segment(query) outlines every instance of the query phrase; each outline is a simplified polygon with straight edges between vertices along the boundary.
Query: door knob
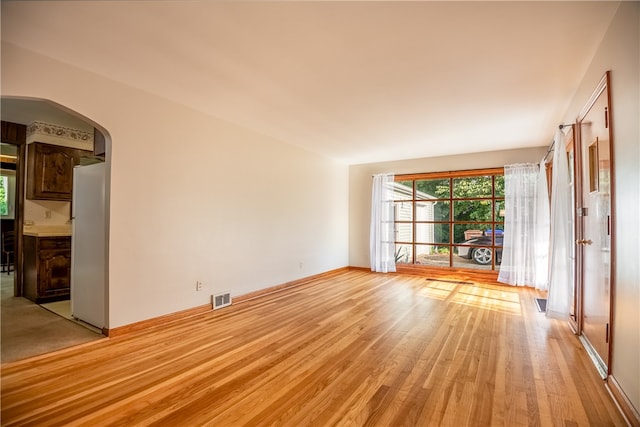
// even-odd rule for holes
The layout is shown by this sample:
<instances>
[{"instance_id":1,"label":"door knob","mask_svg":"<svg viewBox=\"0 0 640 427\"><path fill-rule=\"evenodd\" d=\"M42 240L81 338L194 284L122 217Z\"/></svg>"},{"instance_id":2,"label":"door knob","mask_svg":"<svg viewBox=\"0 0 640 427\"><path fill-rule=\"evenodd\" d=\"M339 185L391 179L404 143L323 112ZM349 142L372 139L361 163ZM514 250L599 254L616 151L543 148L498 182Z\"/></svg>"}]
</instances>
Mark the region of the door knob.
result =
<instances>
[{"instance_id":1,"label":"door knob","mask_svg":"<svg viewBox=\"0 0 640 427\"><path fill-rule=\"evenodd\" d=\"M576 244L587 245L591 245L593 242L589 239L578 239L580 240L576 240Z\"/></svg>"}]
</instances>

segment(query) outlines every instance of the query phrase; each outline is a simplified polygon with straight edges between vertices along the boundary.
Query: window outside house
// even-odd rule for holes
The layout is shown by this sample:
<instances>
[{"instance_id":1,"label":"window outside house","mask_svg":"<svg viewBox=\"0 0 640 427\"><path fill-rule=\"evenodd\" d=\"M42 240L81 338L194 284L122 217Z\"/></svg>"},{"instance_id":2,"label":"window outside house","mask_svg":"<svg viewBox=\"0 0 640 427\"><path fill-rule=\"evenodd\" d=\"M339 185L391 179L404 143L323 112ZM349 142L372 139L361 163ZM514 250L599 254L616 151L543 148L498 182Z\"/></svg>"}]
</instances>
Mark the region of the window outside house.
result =
<instances>
[{"instance_id":1,"label":"window outside house","mask_svg":"<svg viewBox=\"0 0 640 427\"><path fill-rule=\"evenodd\" d=\"M5 216L9 215L9 189L8 176L5 176L3 170L3 175L0 175L0 216Z\"/></svg>"},{"instance_id":2,"label":"window outside house","mask_svg":"<svg viewBox=\"0 0 640 427\"><path fill-rule=\"evenodd\" d=\"M397 264L420 266L483 270L494 270L498 268L501 260L504 223L504 181L503 168L487 170L428 174L404 175L396 176L394 187L395 227L395 256Z\"/></svg>"}]
</instances>

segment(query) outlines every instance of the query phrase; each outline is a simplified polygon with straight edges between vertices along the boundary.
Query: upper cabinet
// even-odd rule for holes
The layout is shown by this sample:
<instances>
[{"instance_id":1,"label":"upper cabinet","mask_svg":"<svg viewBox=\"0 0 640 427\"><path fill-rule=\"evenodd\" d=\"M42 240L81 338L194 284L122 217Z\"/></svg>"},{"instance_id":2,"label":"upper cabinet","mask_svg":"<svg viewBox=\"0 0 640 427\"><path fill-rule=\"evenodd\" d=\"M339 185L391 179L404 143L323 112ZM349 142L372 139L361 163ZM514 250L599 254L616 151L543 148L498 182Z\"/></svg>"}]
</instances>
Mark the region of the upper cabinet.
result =
<instances>
[{"instance_id":1,"label":"upper cabinet","mask_svg":"<svg viewBox=\"0 0 640 427\"><path fill-rule=\"evenodd\" d=\"M8 143L18 145L24 144L26 140L26 127L25 125L9 122L1 121L1 141L4 143Z\"/></svg>"},{"instance_id":2,"label":"upper cabinet","mask_svg":"<svg viewBox=\"0 0 640 427\"><path fill-rule=\"evenodd\" d=\"M73 168L80 163L80 158L84 156L92 156L93 152L89 151L35 142L28 145L27 166L27 199L40 200L53 200L68 201L72 200L73 178Z\"/></svg>"}]
</instances>

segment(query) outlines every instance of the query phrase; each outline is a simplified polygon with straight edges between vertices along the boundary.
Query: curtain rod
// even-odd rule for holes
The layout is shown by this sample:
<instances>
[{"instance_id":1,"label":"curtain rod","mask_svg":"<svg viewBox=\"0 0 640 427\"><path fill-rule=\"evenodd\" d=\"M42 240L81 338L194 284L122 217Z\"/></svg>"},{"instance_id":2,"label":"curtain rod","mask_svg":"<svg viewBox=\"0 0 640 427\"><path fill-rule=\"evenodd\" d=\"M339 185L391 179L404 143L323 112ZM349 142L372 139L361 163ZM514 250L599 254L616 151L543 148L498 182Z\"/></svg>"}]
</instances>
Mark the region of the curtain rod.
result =
<instances>
[{"instance_id":1,"label":"curtain rod","mask_svg":"<svg viewBox=\"0 0 640 427\"><path fill-rule=\"evenodd\" d=\"M555 143L555 138L551 143L546 153L543 158L543 160L546 160L547 157L551 151L553 151ZM561 124L557 127L561 130L566 127L573 127L573 124Z\"/></svg>"}]
</instances>

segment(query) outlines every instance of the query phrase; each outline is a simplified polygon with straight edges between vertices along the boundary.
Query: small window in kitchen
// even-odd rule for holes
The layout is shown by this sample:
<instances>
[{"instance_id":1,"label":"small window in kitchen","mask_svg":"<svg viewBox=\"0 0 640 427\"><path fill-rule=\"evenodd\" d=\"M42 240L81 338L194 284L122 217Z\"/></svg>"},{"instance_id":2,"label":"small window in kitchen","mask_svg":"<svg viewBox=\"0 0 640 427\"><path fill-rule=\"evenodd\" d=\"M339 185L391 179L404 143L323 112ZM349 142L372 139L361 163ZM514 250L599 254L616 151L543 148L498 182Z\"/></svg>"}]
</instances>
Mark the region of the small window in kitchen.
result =
<instances>
[{"instance_id":1,"label":"small window in kitchen","mask_svg":"<svg viewBox=\"0 0 640 427\"><path fill-rule=\"evenodd\" d=\"M5 216L9 215L9 185L8 176L4 175L4 170L2 175L0 177L0 215Z\"/></svg>"}]
</instances>

